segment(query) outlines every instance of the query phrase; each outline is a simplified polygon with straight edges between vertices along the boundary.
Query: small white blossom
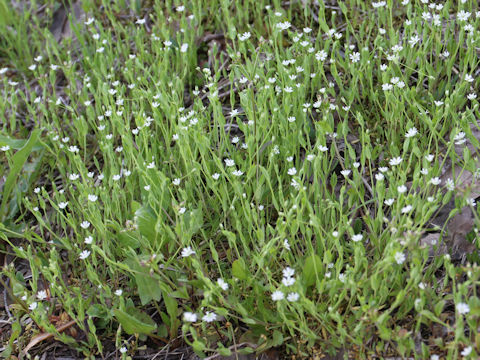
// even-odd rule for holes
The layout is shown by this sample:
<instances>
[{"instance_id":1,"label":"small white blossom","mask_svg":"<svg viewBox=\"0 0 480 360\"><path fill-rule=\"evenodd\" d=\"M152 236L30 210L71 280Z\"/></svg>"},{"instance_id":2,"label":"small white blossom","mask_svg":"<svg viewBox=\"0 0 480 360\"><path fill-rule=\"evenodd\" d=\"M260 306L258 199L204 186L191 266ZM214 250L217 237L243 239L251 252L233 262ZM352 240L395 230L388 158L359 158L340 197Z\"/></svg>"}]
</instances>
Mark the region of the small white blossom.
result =
<instances>
[{"instance_id":1,"label":"small white blossom","mask_svg":"<svg viewBox=\"0 0 480 360\"><path fill-rule=\"evenodd\" d=\"M208 323L212 322L216 320L217 320L217 315L213 312L207 311L205 315L202 318L202 320Z\"/></svg>"},{"instance_id":2,"label":"small white blossom","mask_svg":"<svg viewBox=\"0 0 480 360\"><path fill-rule=\"evenodd\" d=\"M291 302L295 302L298 301L299 297L299 294L295 292L292 292L287 295L287 301Z\"/></svg>"},{"instance_id":3,"label":"small white blossom","mask_svg":"<svg viewBox=\"0 0 480 360\"><path fill-rule=\"evenodd\" d=\"M195 251L189 246L184 248L183 247L181 254L182 257L188 257L195 254Z\"/></svg>"},{"instance_id":4,"label":"small white blossom","mask_svg":"<svg viewBox=\"0 0 480 360\"><path fill-rule=\"evenodd\" d=\"M403 263L406 259L406 257L404 253L402 252L396 252L394 256L395 260L397 263L398 264L403 264Z\"/></svg>"},{"instance_id":5,"label":"small white blossom","mask_svg":"<svg viewBox=\"0 0 480 360\"><path fill-rule=\"evenodd\" d=\"M38 291L37 295L37 299L42 300L46 299L47 298L47 294L46 290L41 290L39 291Z\"/></svg>"},{"instance_id":6,"label":"small white blossom","mask_svg":"<svg viewBox=\"0 0 480 360\"><path fill-rule=\"evenodd\" d=\"M222 278L218 278L217 280L217 284L219 285L221 289L225 291L228 290L229 286L227 282L225 282Z\"/></svg>"},{"instance_id":7,"label":"small white blossom","mask_svg":"<svg viewBox=\"0 0 480 360\"><path fill-rule=\"evenodd\" d=\"M413 137L418 134L417 128L413 127L409 129L405 135L406 139L407 138Z\"/></svg>"},{"instance_id":8,"label":"small white blossom","mask_svg":"<svg viewBox=\"0 0 480 360\"><path fill-rule=\"evenodd\" d=\"M463 315L469 313L470 309L469 305L465 303L461 302L456 305L456 309L458 312L459 313Z\"/></svg>"},{"instance_id":9,"label":"small white blossom","mask_svg":"<svg viewBox=\"0 0 480 360\"><path fill-rule=\"evenodd\" d=\"M363 235L361 234L356 234L352 235L352 241L357 242L361 241L363 239Z\"/></svg>"},{"instance_id":10,"label":"small white blossom","mask_svg":"<svg viewBox=\"0 0 480 360\"><path fill-rule=\"evenodd\" d=\"M85 250L81 252L79 256L79 257L81 260L85 260L91 253L89 250Z\"/></svg>"},{"instance_id":11,"label":"small white blossom","mask_svg":"<svg viewBox=\"0 0 480 360\"><path fill-rule=\"evenodd\" d=\"M395 157L391 159L390 158L389 164L390 166L394 166L399 165L402 161L403 159L400 157Z\"/></svg>"},{"instance_id":12,"label":"small white blossom","mask_svg":"<svg viewBox=\"0 0 480 360\"><path fill-rule=\"evenodd\" d=\"M284 299L284 293L281 291L277 290L272 293L271 297L273 301L279 301Z\"/></svg>"},{"instance_id":13,"label":"small white blossom","mask_svg":"<svg viewBox=\"0 0 480 360\"><path fill-rule=\"evenodd\" d=\"M190 312L184 312L183 317L184 321L189 322L196 322L197 320L197 314Z\"/></svg>"}]
</instances>

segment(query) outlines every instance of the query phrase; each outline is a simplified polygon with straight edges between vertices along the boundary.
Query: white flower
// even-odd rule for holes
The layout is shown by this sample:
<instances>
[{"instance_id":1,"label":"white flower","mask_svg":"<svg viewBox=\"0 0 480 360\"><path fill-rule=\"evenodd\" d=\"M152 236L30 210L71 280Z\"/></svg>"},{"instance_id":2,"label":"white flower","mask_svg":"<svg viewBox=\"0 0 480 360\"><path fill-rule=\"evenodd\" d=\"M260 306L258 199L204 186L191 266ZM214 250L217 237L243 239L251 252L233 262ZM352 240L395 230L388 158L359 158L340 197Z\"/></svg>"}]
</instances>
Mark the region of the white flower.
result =
<instances>
[{"instance_id":1,"label":"white flower","mask_svg":"<svg viewBox=\"0 0 480 360\"><path fill-rule=\"evenodd\" d=\"M292 179L291 183L291 187L292 186L297 190L301 189L300 188L300 183L299 183L294 179Z\"/></svg>"},{"instance_id":2,"label":"white flower","mask_svg":"<svg viewBox=\"0 0 480 360\"><path fill-rule=\"evenodd\" d=\"M144 190L149 191L151 189L150 185L145 185L144 188Z\"/></svg>"},{"instance_id":3,"label":"white flower","mask_svg":"<svg viewBox=\"0 0 480 360\"><path fill-rule=\"evenodd\" d=\"M328 55L325 50L321 50L315 54L315 56L316 60L320 61L324 61L327 57Z\"/></svg>"},{"instance_id":4,"label":"white flower","mask_svg":"<svg viewBox=\"0 0 480 360\"><path fill-rule=\"evenodd\" d=\"M203 317L202 316L202 320L209 323L209 322L213 322L213 321L217 320L217 315L213 312L207 311Z\"/></svg>"},{"instance_id":5,"label":"white flower","mask_svg":"<svg viewBox=\"0 0 480 360\"><path fill-rule=\"evenodd\" d=\"M457 13L457 20L462 21L467 21L471 14L470 12L467 12L463 10L462 10Z\"/></svg>"},{"instance_id":6,"label":"white flower","mask_svg":"<svg viewBox=\"0 0 480 360\"><path fill-rule=\"evenodd\" d=\"M218 173L214 173L212 176L212 177L214 180L218 180L220 176L220 174Z\"/></svg>"},{"instance_id":7,"label":"white flower","mask_svg":"<svg viewBox=\"0 0 480 360\"><path fill-rule=\"evenodd\" d=\"M422 168L420 171L421 174L423 175L427 175L429 172L430 171L426 168Z\"/></svg>"},{"instance_id":8,"label":"white flower","mask_svg":"<svg viewBox=\"0 0 480 360\"><path fill-rule=\"evenodd\" d=\"M186 212L186 208L185 207L181 207L178 211L179 214L184 214Z\"/></svg>"},{"instance_id":9,"label":"white flower","mask_svg":"<svg viewBox=\"0 0 480 360\"><path fill-rule=\"evenodd\" d=\"M425 155L425 159L429 162L432 162L434 158L434 155L430 154Z\"/></svg>"},{"instance_id":10,"label":"white flower","mask_svg":"<svg viewBox=\"0 0 480 360\"><path fill-rule=\"evenodd\" d=\"M217 284L219 285L221 289L225 291L228 290L229 286L227 282L225 282L222 278L218 278L217 280Z\"/></svg>"},{"instance_id":11,"label":"white flower","mask_svg":"<svg viewBox=\"0 0 480 360\"><path fill-rule=\"evenodd\" d=\"M282 291L276 290L271 295L272 300L275 301L279 301L284 299L284 293Z\"/></svg>"},{"instance_id":12,"label":"white flower","mask_svg":"<svg viewBox=\"0 0 480 360\"><path fill-rule=\"evenodd\" d=\"M283 285L287 287L292 286L295 282L295 278L291 277L284 277L282 280Z\"/></svg>"},{"instance_id":13,"label":"white flower","mask_svg":"<svg viewBox=\"0 0 480 360\"><path fill-rule=\"evenodd\" d=\"M39 291L38 291L37 295L37 299L42 300L46 299L47 298L47 294L46 290L41 290Z\"/></svg>"},{"instance_id":14,"label":"white flower","mask_svg":"<svg viewBox=\"0 0 480 360\"><path fill-rule=\"evenodd\" d=\"M87 258L91 253L89 250L85 250L81 252L79 256L80 259L83 260Z\"/></svg>"},{"instance_id":15,"label":"white flower","mask_svg":"<svg viewBox=\"0 0 480 360\"><path fill-rule=\"evenodd\" d=\"M382 90L384 91L388 91L392 89L393 89L393 85L389 83L384 83L386 84L382 84Z\"/></svg>"},{"instance_id":16,"label":"white flower","mask_svg":"<svg viewBox=\"0 0 480 360\"><path fill-rule=\"evenodd\" d=\"M358 52L354 52L349 55L350 59L352 62L353 63L357 63L360 59L360 53Z\"/></svg>"},{"instance_id":17,"label":"white flower","mask_svg":"<svg viewBox=\"0 0 480 360\"><path fill-rule=\"evenodd\" d=\"M173 185L177 185L176 186L180 185L181 181L181 180L180 178L176 178L172 181Z\"/></svg>"},{"instance_id":18,"label":"white flower","mask_svg":"<svg viewBox=\"0 0 480 360\"><path fill-rule=\"evenodd\" d=\"M228 159L228 158L224 160L227 167L231 167L235 165L235 161L232 159Z\"/></svg>"},{"instance_id":19,"label":"white flower","mask_svg":"<svg viewBox=\"0 0 480 360\"><path fill-rule=\"evenodd\" d=\"M36 302L32 302L29 306L29 310L33 311L38 307L38 303Z\"/></svg>"},{"instance_id":20,"label":"white flower","mask_svg":"<svg viewBox=\"0 0 480 360\"><path fill-rule=\"evenodd\" d=\"M287 295L287 300L290 302L294 302L298 301L299 297L299 294L295 292L292 292Z\"/></svg>"},{"instance_id":21,"label":"white flower","mask_svg":"<svg viewBox=\"0 0 480 360\"><path fill-rule=\"evenodd\" d=\"M190 312L184 312L183 317L184 321L189 322L196 322L197 320L197 314Z\"/></svg>"},{"instance_id":22,"label":"white flower","mask_svg":"<svg viewBox=\"0 0 480 360\"><path fill-rule=\"evenodd\" d=\"M282 270L282 273L284 277L291 277L295 274L295 270L293 268L287 267L286 268Z\"/></svg>"},{"instance_id":23,"label":"white flower","mask_svg":"<svg viewBox=\"0 0 480 360\"><path fill-rule=\"evenodd\" d=\"M80 225L83 229L87 229L90 225L90 222L86 221L83 221Z\"/></svg>"},{"instance_id":24,"label":"white flower","mask_svg":"<svg viewBox=\"0 0 480 360\"><path fill-rule=\"evenodd\" d=\"M403 264L403 263L406 259L406 257L404 253L403 252L399 252L397 251L394 256L395 260L397 263L398 264Z\"/></svg>"},{"instance_id":25,"label":"white flower","mask_svg":"<svg viewBox=\"0 0 480 360\"><path fill-rule=\"evenodd\" d=\"M471 93L467 95L467 99L469 100L473 100L477 98L477 95L475 93Z\"/></svg>"},{"instance_id":26,"label":"white flower","mask_svg":"<svg viewBox=\"0 0 480 360\"><path fill-rule=\"evenodd\" d=\"M189 246L184 248L183 247L181 254L182 257L188 257L195 254L195 251Z\"/></svg>"},{"instance_id":27,"label":"white flower","mask_svg":"<svg viewBox=\"0 0 480 360\"><path fill-rule=\"evenodd\" d=\"M475 207L476 205L475 199L473 198L470 198L466 199L466 204L469 206Z\"/></svg>"},{"instance_id":28,"label":"white flower","mask_svg":"<svg viewBox=\"0 0 480 360\"><path fill-rule=\"evenodd\" d=\"M395 157L391 159L390 158L389 164L390 166L394 166L399 165L402 161L403 159L400 157Z\"/></svg>"},{"instance_id":29,"label":"white flower","mask_svg":"<svg viewBox=\"0 0 480 360\"><path fill-rule=\"evenodd\" d=\"M288 174L288 175L292 176L296 175L297 171L295 167L291 167L293 168L289 168L287 172Z\"/></svg>"},{"instance_id":30,"label":"white flower","mask_svg":"<svg viewBox=\"0 0 480 360\"><path fill-rule=\"evenodd\" d=\"M375 174L375 177L377 181L381 181L384 180L384 175L382 173L379 173Z\"/></svg>"},{"instance_id":31,"label":"white flower","mask_svg":"<svg viewBox=\"0 0 480 360\"><path fill-rule=\"evenodd\" d=\"M289 116L287 120L291 123L295 122L296 118L293 116Z\"/></svg>"},{"instance_id":32,"label":"white flower","mask_svg":"<svg viewBox=\"0 0 480 360\"><path fill-rule=\"evenodd\" d=\"M469 347L464 348L462 352L461 351L461 355L465 357L469 355L470 355L470 354L472 351L472 346L467 346Z\"/></svg>"},{"instance_id":33,"label":"white flower","mask_svg":"<svg viewBox=\"0 0 480 360\"><path fill-rule=\"evenodd\" d=\"M394 203L394 199L392 198L388 198L390 199L386 199L384 202L385 205L390 206Z\"/></svg>"},{"instance_id":34,"label":"white flower","mask_svg":"<svg viewBox=\"0 0 480 360\"><path fill-rule=\"evenodd\" d=\"M430 178L430 183L433 185L438 185L442 182L441 181L439 177L435 177L431 179Z\"/></svg>"},{"instance_id":35,"label":"white flower","mask_svg":"<svg viewBox=\"0 0 480 360\"><path fill-rule=\"evenodd\" d=\"M283 245L286 250L288 251L292 250L291 249L288 239L284 239Z\"/></svg>"},{"instance_id":36,"label":"white flower","mask_svg":"<svg viewBox=\"0 0 480 360\"><path fill-rule=\"evenodd\" d=\"M420 41L420 37L419 39L418 35L414 35L408 40L410 41L408 41L411 47L413 48L415 45L416 44Z\"/></svg>"},{"instance_id":37,"label":"white flower","mask_svg":"<svg viewBox=\"0 0 480 360\"><path fill-rule=\"evenodd\" d=\"M411 211L413 207L410 205L408 205L404 207L401 209L401 211L404 215L405 214Z\"/></svg>"},{"instance_id":38,"label":"white flower","mask_svg":"<svg viewBox=\"0 0 480 360\"><path fill-rule=\"evenodd\" d=\"M456 305L456 309L461 315L469 313L470 309L468 304L461 302Z\"/></svg>"},{"instance_id":39,"label":"white flower","mask_svg":"<svg viewBox=\"0 0 480 360\"><path fill-rule=\"evenodd\" d=\"M97 196L93 194L89 194L88 196L88 200L92 202L95 202L98 198Z\"/></svg>"},{"instance_id":40,"label":"white flower","mask_svg":"<svg viewBox=\"0 0 480 360\"><path fill-rule=\"evenodd\" d=\"M0 150L5 152L9 150L10 150L10 146L9 145L5 145L1 147L0 146Z\"/></svg>"},{"instance_id":41,"label":"white flower","mask_svg":"<svg viewBox=\"0 0 480 360\"><path fill-rule=\"evenodd\" d=\"M405 185L401 185L397 187L397 191L402 194L403 193L405 193L408 189Z\"/></svg>"},{"instance_id":42,"label":"white flower","mask_svg":"<svg viewBox=\"0 0 480 360\"><path fill-rule=\"evenodd\" d=\"M240 175L241 177L244 173L243 171L239 170L235 170L231 172L233 173L232 174L239 177Z\"/></svg>"},{"instance_id":43,"label":"white flower","mask_svg":"<svg viewBox=\"0 0 480 360\"><path fill-rule=\"evenodd\" d=\"M465 77L465 81L470 82L470 83L474 81L474 79L470 74L466 74Z\"/></svg>"},{"instance_id":44,"label":"white flower","mask_svg":"<svg viewBox=\"0 0 480 360\"><path fill-rule=\"evenodd\" d=\"M86 236L84 240L85 244L91 244L93 241L93 237L91 236Z\"/></svg>"},{"instance_id":45,"label":"white flower","mask_svg":"<svg viewBox=\"0 0 480 360\"><path fill-rule=\"evenodd\" d=\"M61 209L65 209L67 207L68 203L69 202L60 202L58 205L59 208Z\"/></svg>"},{"instance_id":46,"label":"white flower","mask_svg":"<svg viewBox=\"0 0 480 360\"><path fill-rule=\"evenodd\" d=\"M281 30L286 30L291 27L291 23L287 21L283 22L285 23L281 23L281 22L276 24L277 28L279 28Z\"/></svg>"},{"instance_id":47,"label":"white flower","mask_svg":"<svg viewBox=\"0 0 480 360\"><path fill-rule=\"evenodd\" d=\"M347 169L343 170L342 169L341 173L345 178L348 177L351 172L351 170Z\"/></svg>"},{"instance_id":48,"label":"white flower","mask_svg":"<svg viewBox=\"0 0 480 360\"><path fill-rule=\"evenodd\" d=\"M0 70L0 75L1 75L7 72L8 70L8 68L6 67L2 68Z\"/></svg>"},{"instance_id":49,"label":"white flower","mask_svg":"<svg viewBox=\"0 0 480 360\"><path fill-rule=\"evenodd\" d=\"M123 354L127 352L128 351L126 347L124 346L120 348L119 351L119 352Z\"/></svg>"},{"instance_id":50,"label":"white flower","mask_svg":"<svg viewBox=\"0 0 480 360\"><path fill-rule=\"evenodd\" d=\"M181 46L180 51L183 53L187 52L189 44L187 43L183 43Z\"/></svg>"},{"instance_id":51,"label":"white flower","mask_svg":"<svg viewBox=\"0 0 480 360\"><path fill-rule=\"evenodd\" d=\"M238 36L240 41L244 41L250 38L251 37L251 33L250 32L246 32L242 34L238 34L240 35Z\"/></svg>"},{"instance_id":52,"label":"white flower","mask_svg":"<svg viewBox=\"0 0 480 360\"><path fill-rule=\"evenodd\" d=\"M352 241L357 242L361 241L363 239L363 235L361 234L354 234L352 237Z\"/></svg>"},{"instance_id":53,"label":"white flower","mask_svg":"<svg viewBox=\"0 0 480 360\"><path fill-rule=\"evenodd\" d=\"M407 138L413 137L418 134L417 128L413 127L409 129L405 135L406 139Z\"/></svg>"},{"instance_id":54,"label":"white flower","mask_svg":"<svg viewBox=\"0 0 480 360\"><path fill-rule=\"evenodd\" d=\"M377 2L372 2L372 6L375 8L385 7L386 5L386 1L379 1Z\"/></svg>"}]
</instances>

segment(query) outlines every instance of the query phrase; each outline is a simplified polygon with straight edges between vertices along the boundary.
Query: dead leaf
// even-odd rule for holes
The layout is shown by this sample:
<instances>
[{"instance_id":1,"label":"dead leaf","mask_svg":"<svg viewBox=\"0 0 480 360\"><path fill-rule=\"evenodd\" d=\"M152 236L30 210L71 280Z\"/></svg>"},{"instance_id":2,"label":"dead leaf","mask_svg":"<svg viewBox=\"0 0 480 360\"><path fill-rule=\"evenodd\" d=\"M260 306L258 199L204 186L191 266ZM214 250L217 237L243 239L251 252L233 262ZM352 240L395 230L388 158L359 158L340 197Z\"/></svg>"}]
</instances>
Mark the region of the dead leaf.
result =
<instances>
[{"instance_id":1,"label":"dead leaf","mask_svg":"<svg viewBox=\"0 0 480 360\"><path fill-rule=\"evenodd\" d=\"M70 6L66 6L62 3L53 15L53 21L50 27L50 30L58 43L60 43L65 38L70 37L74 38L74 35L71 28L69 18L73 23L82 22L85 18L85 14L79 2L75 2Z\"/></svg>"},{"instance_id":2,"label":"dead leaf","mask_svg":"<svg viewBox=\"0 0 480 360\"><path fill-rule=\"evenodd\" d=\"M30 349L41 342L50 338L54 336L54 334L50 333L41 333L32 338L28 345L27 345L23 351L23 354L26 355ZM74 322L73 320L69 322L57 328L56 328L58 332L61 332L69 328L75 324L75 320Z\"/></svg>"},{"instance_id":3,"label":"dead leaf","mask_svg":"<svg viewBox=\"0 0 480 360\"><path fill-rule=\"evenodd\" d=\"M475 245L470 242L466 239L466 235L473 229L474 223L474 217L471 208L468 206L462 208L459 214L455 215L447 224L447 230L448 232L446 240L451 244L452 248L452 254L456 258L460 257L461 258L466 254L472 253L476 249Z\"/></svg>"},{"instance_id":4,"label":"dead leaf","mask_svg":"<svg viewBox=\"0 0 480 360\"><path fill-rule=\"evenodd\" d=\"M443 255L448 253L448 249L446 245L442 241L440 244L440 238L441 234L439 233L429 233L420 239L419 243L420 247L425 247L429 248L429 256L431 257ZM436 245L437 247L435 251L435 249Z\"/></svg>"}]
</instances>

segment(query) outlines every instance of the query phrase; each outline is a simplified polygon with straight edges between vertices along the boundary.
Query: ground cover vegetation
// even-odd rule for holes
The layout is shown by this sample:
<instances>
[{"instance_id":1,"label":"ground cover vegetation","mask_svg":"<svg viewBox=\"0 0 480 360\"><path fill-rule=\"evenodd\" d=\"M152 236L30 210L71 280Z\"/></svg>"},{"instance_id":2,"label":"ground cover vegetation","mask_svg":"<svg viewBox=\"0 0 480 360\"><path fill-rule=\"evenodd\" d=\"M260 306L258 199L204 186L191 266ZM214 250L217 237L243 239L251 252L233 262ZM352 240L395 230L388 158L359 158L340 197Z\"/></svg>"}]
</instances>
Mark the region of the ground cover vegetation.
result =
<instances>
[{"instance_id":1,"label":"ground cover vegetation","mask_svg":"<svg viewBox=\"0 0 480 360\"><path fill-rule=\"evenodd\" d=\"M55 347L67 348L86 358L148 358L179 355L180 348L197 357L255 356L311 358L340 353L356 357L475 358L480 354L480 312L476 198L480 196L478 154L480 135L478 100L480 39L480 9L476 0L330 1L203 0L173 1L86 0L79 2L4 1L0 3L0 224L2 276L1 331L3 357L35 357Z\"/></svg>"}]
</instances>

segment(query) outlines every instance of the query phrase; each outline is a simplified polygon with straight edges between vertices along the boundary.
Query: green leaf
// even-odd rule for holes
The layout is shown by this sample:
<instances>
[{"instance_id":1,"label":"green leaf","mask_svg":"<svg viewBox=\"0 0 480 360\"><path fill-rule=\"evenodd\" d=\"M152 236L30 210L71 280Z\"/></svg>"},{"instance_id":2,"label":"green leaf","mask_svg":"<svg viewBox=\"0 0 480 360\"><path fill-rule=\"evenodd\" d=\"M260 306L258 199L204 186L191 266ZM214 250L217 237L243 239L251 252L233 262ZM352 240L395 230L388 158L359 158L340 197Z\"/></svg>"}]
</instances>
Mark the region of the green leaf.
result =
<instances>
[{"instance_id":1,"label":"green leaf","mask_svg":"<svg viewBox=\"0 0 480 360\"><path fill-rule=\"evenodd\" d=\"M156 233L155 229L157 218L151 208L147 206L143 206L134 213L137 219L138 229L142 235L148 239L150 243L154 243L156 238L157 233Z\"/></svg>"},{"instance_id":2,"label":"green leaf","mask_svg":"<svg viewBox=\"0 0 480 360\"><path fill-rule=\"evenodd\" d=\"M238 258L240 259L235 260L232 265L232 275L241 280L247 280L249 274L244 261L242 258Z\"/></svg>"},{"instance_id":3,"label":"green leaf","mask_svg":"<svg viewBox=\"0 0 480 360\"><path fill-rule=\"evenodd\" d=\"M140 245L139 239L138 238L139 234L135 231L120 231L117 236L118 241L122 248L130 247L134 249L137 249Z\"/></svg>"},{"instance_id":4,"label":"green leaf","mask_svg":"<svg viewBox=\"0 0 480 360\"><path fill-rule=\"evenodd\" d=\"M125 311L120 309L115 309L114 312L115 316L120 324L121 324L125 332L130 335L135 334L150 334L155 330L157 326L155 322L145 313L139 310L134 307L127 307Z\"/></svg>"},{"instance_id":5,"label":"green leaf","mask_svg":"<svg viewBox=\"0 0 480 360\"><path fill-rule=\"evenodd\" d=\"M0 146L8 145L11 149L18 150L19 150L26 145L25 144L29 141L25 139L16 139L0 134ZM36 141L33 146L32 151L38 151L42 149L43 148L42 144L38 141Z\"/></svg>"},{"instance_id":6,"label":"green leaf","mask_svg":"<svg viewBox=\"0 0 480 360\"><path fill-rule=\"evenodd\" d=\"M112 316L108 310L104 305L100 304L92 304L87 310L87 315L98 318L104 319L108 319Z\"/></svg>"},{"instance_id":7,"label":"green leaf","mask_svg":"<svg viewBox=\"0 0 480 360\"><path fill-rule=\"evenodd\" d=\"M160 301L162 294L161 279L157 275L149 273L147 268L143 267L139 264L137 259L127 259L125 262L131 269L135 271L133 274L137 287L138 295L140 296L141 304L144 305L148 304L151 300Z\"/></svg>"},{"instance_id":8,"label":"green leaf","mask_svg":"<svg viewBox=\"0 0 480 360\"><path fill-rule=\"evenodd\" d=\"M321 259L318 255L314 254L313 254L306 258L305 264L303 270L303 278L307 287L312 286L315 282L316 278L320 276L320 272L322 268L322 263Z\"/></svg>"},{"instance_id":9,"label":"green leaf","mask_svg":"<svg viewBox=\"0 0 480 360\"><path fill-rule=\"evenodd\" d=\"M3 187L2 200L0 207L0 220L4 220L6 207L7 207L9 197L17 181L18 176L33 149L34 146L40 134L40 130L36 128L32 133L29 139L23 147L18 151L14 155L11 160L12 167Z\"/></svg>"}]
</instances>

